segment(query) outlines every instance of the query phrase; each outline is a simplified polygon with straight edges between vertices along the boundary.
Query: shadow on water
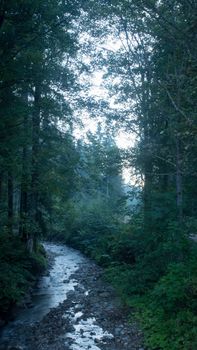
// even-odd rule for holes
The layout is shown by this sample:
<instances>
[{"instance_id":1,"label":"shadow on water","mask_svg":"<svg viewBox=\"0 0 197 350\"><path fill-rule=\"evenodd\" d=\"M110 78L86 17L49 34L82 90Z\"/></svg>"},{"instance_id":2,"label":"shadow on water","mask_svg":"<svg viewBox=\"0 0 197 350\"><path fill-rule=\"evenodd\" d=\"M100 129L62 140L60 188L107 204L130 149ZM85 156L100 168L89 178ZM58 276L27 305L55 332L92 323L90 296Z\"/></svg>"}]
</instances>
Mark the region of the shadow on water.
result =
<instances>
[{"instance_id":1,"label":"shadow on water","mask_svg":"<svg viewBox=\"0 0 197 350\"><path fill-rule=\"evenodd\" d=\"M65 246L49 243L44 244L45 249L48 254L52 254L55 258L53 266L49 272L48 276L42 276L39 281L37 286L33 292L32 297L32 303L31 308L22 309L18 311L16 316L14 320L4 327L1 333L1 342L9 339L16 328L20 326L25 324L30 325L41 320L51 309L57 306L67 298L67 292L74 290L74 288L78 283L70 277L78 268L83 259L82 255L76 251L72 249Z\"/></svg>"}]
</instances>

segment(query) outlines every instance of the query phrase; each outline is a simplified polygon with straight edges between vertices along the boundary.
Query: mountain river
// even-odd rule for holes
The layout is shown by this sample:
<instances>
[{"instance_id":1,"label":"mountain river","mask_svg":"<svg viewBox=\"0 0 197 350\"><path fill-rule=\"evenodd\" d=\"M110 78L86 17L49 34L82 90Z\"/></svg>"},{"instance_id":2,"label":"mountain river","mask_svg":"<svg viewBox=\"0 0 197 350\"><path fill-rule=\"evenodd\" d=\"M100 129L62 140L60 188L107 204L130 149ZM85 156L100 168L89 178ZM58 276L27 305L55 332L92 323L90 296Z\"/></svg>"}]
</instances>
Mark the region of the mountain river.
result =
<instances>
[{"instance_id":1,"label":"mountain river","mask_svg":"<svg viewBox=\"0 0 197 350\"><path fill-rule=\"evenodd\" d=\"M14 320L9 322L1 331L0 350L87 350L100 350L104 349L109 350L143 350L142 343L142 335L134 320L130 325L128 322L128 312L121 304L113 288L103 281L102 276L102 269L93 262L85 257L77 251L64 245L49 243L45 243L44 247L52 263L48 272L41 277L33 291L31 301L27 304L17 310Z\"/></svg>"}]
</instances>

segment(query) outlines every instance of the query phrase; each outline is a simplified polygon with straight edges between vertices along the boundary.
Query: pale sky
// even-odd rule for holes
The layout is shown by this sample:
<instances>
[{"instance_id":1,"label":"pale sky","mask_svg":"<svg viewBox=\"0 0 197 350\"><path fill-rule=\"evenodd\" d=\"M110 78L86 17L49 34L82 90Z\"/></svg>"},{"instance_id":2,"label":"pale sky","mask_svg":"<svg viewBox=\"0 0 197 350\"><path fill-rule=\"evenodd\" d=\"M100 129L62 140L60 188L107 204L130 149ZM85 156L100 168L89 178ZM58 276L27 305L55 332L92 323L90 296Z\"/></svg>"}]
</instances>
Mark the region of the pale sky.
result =
<instances>
[{"instance_id":1,"label":"pale sky","mask_svg":"<svg viewBox=\"0 0 197 350\"><path fill-rule=\"evenodd\" d=\"M104 86L104 82L103 75L106 73L104 69L99 69L95 71L90 74L84 75L81 78L82 83L87 83L91 86L88 92L88 95L96 100L102 100L110 101L110 107L118 109L118 104L114 105L114 100L113 96L109 98L109 93L108 89ZM77 139L81 138L85 138L86 132L91 131L92 133L96 132L98 123L100 121L102 122L101 118L96 118L94 119L89 117L87 112L84 111L82 119L83 129L76 127L74 131L74 135ZM133 133L128 133L120 129L115 139L117 146L121 149L127 149L133 147L137 136ZM117 51L122 45L120 40L115 39L110 35L106 40L106 42L101 44L100 49L103 50ZM126 183L135 183L131 178L131 171L127 168L123 168L123 177ZM87 63L92 60L90 56L84 56L83 61ZM84 38L81 39L84 40Z\"/></svg>"}]
</instances>

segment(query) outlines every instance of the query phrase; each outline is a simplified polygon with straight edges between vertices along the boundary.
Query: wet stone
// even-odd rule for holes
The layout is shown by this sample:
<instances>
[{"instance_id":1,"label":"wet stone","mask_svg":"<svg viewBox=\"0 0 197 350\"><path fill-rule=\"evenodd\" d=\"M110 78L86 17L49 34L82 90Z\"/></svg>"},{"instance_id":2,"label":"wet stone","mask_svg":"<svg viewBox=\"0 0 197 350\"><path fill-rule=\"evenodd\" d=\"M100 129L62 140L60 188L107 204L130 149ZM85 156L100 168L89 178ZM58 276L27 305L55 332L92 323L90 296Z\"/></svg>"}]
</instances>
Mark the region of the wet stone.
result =
<instances>
[{"instance_id":1,"label":"wet stone","mask_svg":"<svg viewBox=\"0 0 197 350\"><path fill-rule=\"evenodd\" d=\"M10 350L110 350L144 350L142 340L142 335L136 323L128 324L128 314L127 310L123 309L112 287L105 283L102 279L102 269L73 249L59 245L53 244L45 244L48 256L53 256L54 258L49 270L41 279L38 287L34 292L32 303L34 307L21 311L14 322L11 322L9 326L5 327L4 340L9 340ZM19 346L11 347L11 345L18 342ZM5 350L9 350L6 346Z\"/></svg>"}]
</instances>

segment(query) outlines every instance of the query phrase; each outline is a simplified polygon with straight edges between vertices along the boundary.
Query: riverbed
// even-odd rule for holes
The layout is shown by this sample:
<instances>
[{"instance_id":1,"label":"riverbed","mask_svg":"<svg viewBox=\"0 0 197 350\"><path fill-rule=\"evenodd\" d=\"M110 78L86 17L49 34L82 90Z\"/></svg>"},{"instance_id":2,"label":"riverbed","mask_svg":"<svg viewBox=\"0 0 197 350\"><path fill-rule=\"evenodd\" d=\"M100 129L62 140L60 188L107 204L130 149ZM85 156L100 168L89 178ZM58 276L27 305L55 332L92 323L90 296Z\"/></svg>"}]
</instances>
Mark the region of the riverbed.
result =
<instances>
[{"instance_id":1,"label":"riverbed","mask_svg":"<svg viewBox=\"0 0 197 350\"><path fill-rule=\"evenodd\" d=\"M121 304L113 288L103 281L102 276L103 272L101 268L74 249L59 244L45 243L44 246L48 256L53 261L47 274L41 276L37 286L32 293L31 303L17 311L16 318L4 328L1 334L0 349L21 350L92 350L143 350L142 343L142 335L135 321L128 323L128 311Z\"/></svg>"}]
</instances>

